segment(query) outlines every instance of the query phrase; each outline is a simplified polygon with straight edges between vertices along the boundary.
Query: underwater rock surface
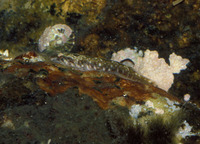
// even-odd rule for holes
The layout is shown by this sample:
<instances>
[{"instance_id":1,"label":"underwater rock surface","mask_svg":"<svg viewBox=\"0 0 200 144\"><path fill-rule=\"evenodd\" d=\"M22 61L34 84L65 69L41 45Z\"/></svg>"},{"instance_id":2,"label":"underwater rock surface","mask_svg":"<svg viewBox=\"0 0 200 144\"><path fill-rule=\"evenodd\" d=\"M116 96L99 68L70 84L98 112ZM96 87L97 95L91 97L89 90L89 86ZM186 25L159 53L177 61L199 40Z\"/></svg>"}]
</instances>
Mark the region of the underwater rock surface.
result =
<instances>
[{"instance_id":1,"label":"underwater rock surface","mask_svg":"<svg viewBox=\"0 0 200 144\"><path fill-rule=\"evenodd\" d=\"M33 52L29 52L15 58L15 60L8 62L2 65L3 69L3 73L8 74L14 74L15 76L20 78L28 76L33 73L32 77L39 88L52 96L65 92L69 88L78 87L80 94L87 94L93 98L97 102L101 108L106 109L111 107L110 102L119 97L123 97L122 101L128 106L138 101L143 101L154 96L152 95L155 93L168 98L175 101L180 102L177 98L158 88L154 86L146 79L127 67L117 62L107 61L102 59L94 58L94 59L86 57L80 55L78 56L71 54L66 55L64 58L64 62L68 62L72 64L67 65L60 63L61 65L56 66L54 63L50 62L40 61L40 56ZM83 72L80 66L84 64L86 68L91 66L91 69L85 69ZM124 79L125 76L120 75L127 75L132 77L130 78ZM33 57L37 60L40 62L34 62ZM63 56L57 58L57 59L60 60ZM91 65L88 64L91 62ZM114 71L116 68L116 72ZM98 65L101 64L101 66Z\"/></svg>"},{"instance_id":2,"label":"underwater rock surface","mask_svg":"<svg viewBox=\"0 0 200 144\"><path fill-rule=\"evenodd\" d=\"M0 88L0 102L1 116L0 126L1 131L0 135L8 136L8 133L12 133L15 137L2 139L1 142L6 142L13 143L17 138L19 143L28 142L45 142L76 143L79 141L82 143L98 142L103 143L133 143L135 140L139 142L142 141L146 143L161 142L166 141L170 143L176 143L182 141L187 136L192 136L198 134L199 126L192 128L191 124L195 126L198 122L199 118L193 119L193 124L187 117L187 112L193 110L196 115L200 113L199 109L194 107L191 109L182 105L180 100L164 91L153 86L152 84L141 81L131 81L110 73L95 71L81 71L72 69L68 67L50 62L40 60L40 56L32 51L17 57L12 61L1 61L1 77L5 77ZM164 136L158 140L150 137L157 135L156 132ZM182 125L189 126L193 132L184 130L184 128L180 129ZM133 140L131 137L138 138ZM184 132L184 136L180 134ZM37 133L40 129L40 134Z\"/></svg>"},{"instance_id":3,"label":"underwater rock surface","mask_svg":"<svg viewBox=\"0 0 200 144\"><path fill-rule=\"evenodd\" d=\"M199 42L200 34L199 32L200 26L199 10L200 6L198 0L151 1L141 0L139 1L133 0L45 0L41 1L29 0L1 0L0 5L0 123L0 143L87 143L130 144L179 143L200 143L199 131L200 127L199 107L200 103L199 85L200 75L200 46ZM66 45L59 47L63 50L90 56L110 59L112 54L127 47L133 48L136 47L140 50L156 50L162 58L168 59L168 55L173 52L191 61L187 70L183 72L179 75L175 75L175 83L169 91L175 95L175 97L161 91L155 87L141 81L131 81L117 75L103 71L87 71L83 72L47 61L44 55L40 56L31 51L38 51L38 41L45 29L56 24L65 24L71 27L75 35L75 44L72 50ZM182 99L184 94L189 94L190 98L183 104L176 97Z\"/></svg>"}]
</instances>

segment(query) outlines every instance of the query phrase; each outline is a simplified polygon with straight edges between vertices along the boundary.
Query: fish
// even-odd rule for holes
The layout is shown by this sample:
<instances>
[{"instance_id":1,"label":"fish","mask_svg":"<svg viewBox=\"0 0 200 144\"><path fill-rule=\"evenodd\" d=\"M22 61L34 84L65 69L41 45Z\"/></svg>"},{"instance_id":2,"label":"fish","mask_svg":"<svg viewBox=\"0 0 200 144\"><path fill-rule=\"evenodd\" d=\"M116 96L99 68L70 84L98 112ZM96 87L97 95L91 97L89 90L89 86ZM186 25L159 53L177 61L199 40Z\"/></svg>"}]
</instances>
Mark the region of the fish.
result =
<instances>
[{"instance_id":1,"label":"fish","mask_svg":"<svg viewBox=\"0 0 200 144\"><path fill-rule=\"evenodd\" d=\"M154 82L147 78L137 73L133 68L116 61L104 59L103 58L91 57L85 55L81 55L72 53L61 53L63 54L58 54L58 55L51 58L51 60L53 63L57 63L65 67L68 67L74 70L81 71L95 71L107 73L116 75L117 76L120 78L128 80L132 82L137 83L140 85L143 85L146 90L147 91L151 93L157 92L156 93L166 97L170 99L170 100L174 100L180 103L181 103L181 100L168 93L162 89L159 88Z\"/></svg>"},{"instance_id":2,"label":"fish","mask_svg":"<svg viewBox=\"0 0 200 144\"><path fill-rule=\"evenodd\" d=\"M60 54L58 56L51 58L51 61L55 62L64 66L72 68L73 70L84 71L94 71L103 72L116 75L117 76L121 78L129 80L135 82L137 82L145 84L153 84L153 82L147 78L139 74L131 67L124 65L121 63L116 61L104 59L103 58L91 57L83 55L76 54L70 53Z\"/></svg>"}]
</instances>

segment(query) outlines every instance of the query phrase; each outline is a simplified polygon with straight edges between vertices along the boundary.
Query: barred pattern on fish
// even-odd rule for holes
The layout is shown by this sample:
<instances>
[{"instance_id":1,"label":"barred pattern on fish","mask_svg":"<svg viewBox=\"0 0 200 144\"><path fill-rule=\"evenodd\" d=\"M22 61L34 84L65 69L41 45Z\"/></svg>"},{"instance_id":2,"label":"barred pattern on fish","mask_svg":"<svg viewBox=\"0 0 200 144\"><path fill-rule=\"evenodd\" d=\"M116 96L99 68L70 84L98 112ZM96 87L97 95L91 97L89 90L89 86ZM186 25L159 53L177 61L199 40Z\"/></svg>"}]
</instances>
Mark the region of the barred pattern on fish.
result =
<instances>
[{"instance_id":1,"label":"barred pattern on fish","mask_svg":"<svg viewBox=\"0 0 200 144\"><path fill-rule=\"evenodd\" d=\"M98 58L94 58L82 55L74 54L68 53L70 54L62 54L62 55L57 57L51 58L52 61L60 64L74 69L74 70L85 71L93 71L106 72L112 74L114 74L122 78L130 80L136 82L141 82L146 84L150 84L151 83L150 80L140 75L136 72L132 68L115 61Z\"/></svg>"}]
</instances>

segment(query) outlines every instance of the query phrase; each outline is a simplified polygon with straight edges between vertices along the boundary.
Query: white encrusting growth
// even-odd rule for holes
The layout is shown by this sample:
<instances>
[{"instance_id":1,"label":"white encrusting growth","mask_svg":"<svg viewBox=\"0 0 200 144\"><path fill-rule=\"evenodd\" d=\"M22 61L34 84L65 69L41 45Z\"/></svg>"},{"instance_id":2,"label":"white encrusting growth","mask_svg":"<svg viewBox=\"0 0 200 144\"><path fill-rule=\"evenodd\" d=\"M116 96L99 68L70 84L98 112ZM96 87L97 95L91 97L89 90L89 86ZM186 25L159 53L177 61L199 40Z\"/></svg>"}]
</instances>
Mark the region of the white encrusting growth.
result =
<instances>
[{"instance_id":1,"label":"white encrusting growth","mask_svg":"<svg viewBox=\"0 0 200 144\"><path fill-rule=\"evenodd\" d=\"M139 53L136 49L132 50L130 48L126 48L126 49L119 51L116 53L114 53L111 59L118 62L123 60L124 59L128 59L132 60L135 64L133 67L134 70L138 73L151 80L160 88L166 91L170 88L173 83L174 79L174 77L173 73L178 73L182 70L186 69L188 67L186 66L189 62L189 60L177 55L174 53L171 54L169 58L170 64L169 66L162 57L160 59L157 51L153 51L147 50L144 52L144 56L143 57L140 50Z\"/></svg>"}]
</instances>

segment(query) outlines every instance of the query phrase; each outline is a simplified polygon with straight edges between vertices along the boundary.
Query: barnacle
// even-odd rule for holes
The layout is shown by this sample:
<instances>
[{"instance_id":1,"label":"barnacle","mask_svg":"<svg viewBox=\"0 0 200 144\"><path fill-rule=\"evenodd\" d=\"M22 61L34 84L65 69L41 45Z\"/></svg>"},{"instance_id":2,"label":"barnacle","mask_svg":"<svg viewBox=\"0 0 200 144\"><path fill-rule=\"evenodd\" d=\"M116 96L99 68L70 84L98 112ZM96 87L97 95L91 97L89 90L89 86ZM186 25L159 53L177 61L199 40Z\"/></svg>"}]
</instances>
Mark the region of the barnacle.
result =
<instances>
[{"instance_id":1,"label":"barnacle","mask_svg":"<svg viewBox=\"0 0 200 144\"><path fill-rule=\"evenodd\" d=\"M58 48L58 46L63 46L64 44L71 43L70 40L71 40L73 35L72 34L72 30L68 25L62 24L55 24L57 25L47 27L41 36L39 40L39 45L38 49L41 53L42 52L46 50ZM69 45L68 48L70 52L71 47Z\"/></svg>"}]
</instances>

